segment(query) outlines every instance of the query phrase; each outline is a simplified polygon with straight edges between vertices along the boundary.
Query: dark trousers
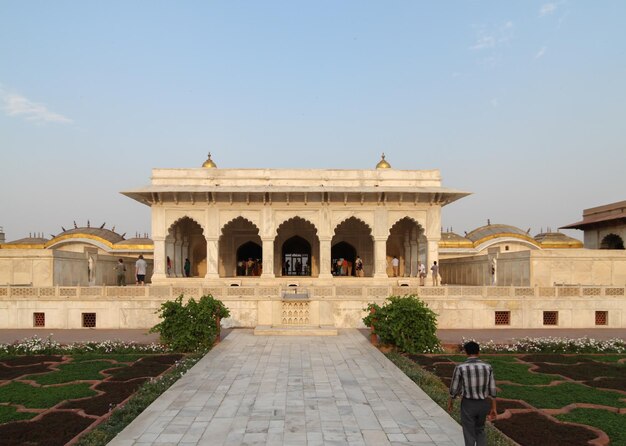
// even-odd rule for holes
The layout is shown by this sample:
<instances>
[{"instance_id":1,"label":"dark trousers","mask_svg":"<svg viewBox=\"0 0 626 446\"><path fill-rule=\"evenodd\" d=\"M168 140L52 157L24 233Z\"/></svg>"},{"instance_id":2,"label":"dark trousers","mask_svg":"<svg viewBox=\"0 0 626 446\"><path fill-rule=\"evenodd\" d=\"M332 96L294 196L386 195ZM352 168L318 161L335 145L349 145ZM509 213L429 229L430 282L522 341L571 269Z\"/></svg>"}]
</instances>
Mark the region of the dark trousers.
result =
<instances>
[{"instance_id":1,"label":"dark trousers","mask_svg":"<svg viewBox=\"0 0 626 446\"><path fill-rule=\"evenodd\" d=\"M484 431L486 418L490 410L490 402L487 400L473 400L463 398L461 402L461 421L465 443L465 446L486 446L486 436Z\"/></svg>"}]
</instances>

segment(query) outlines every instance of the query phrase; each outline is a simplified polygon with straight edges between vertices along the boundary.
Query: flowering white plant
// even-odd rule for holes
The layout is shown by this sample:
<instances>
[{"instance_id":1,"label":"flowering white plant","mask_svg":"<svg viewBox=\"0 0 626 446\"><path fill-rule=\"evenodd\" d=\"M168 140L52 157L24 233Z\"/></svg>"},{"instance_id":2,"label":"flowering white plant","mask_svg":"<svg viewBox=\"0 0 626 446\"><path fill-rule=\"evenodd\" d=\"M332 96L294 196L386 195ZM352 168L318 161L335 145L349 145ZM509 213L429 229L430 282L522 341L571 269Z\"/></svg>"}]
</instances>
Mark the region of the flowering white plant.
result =
<instances>
[{"instance_id":1,"label":"flowering white plant","mask_svg":"<svg viewBox=\"0 0 626 446\"><path fill-rule=\"evenodd\" d=\"M481 342L481 352L486 353L534 353L538 352L545 353L626 353L626 340L617 338L613 338L608 340L598 340L586 337L578 338L541 337L537 338L526 337L518 339L514 339L512 343L497 343L491 340L487 342ZM461 347L468 341L475 341L475 339L462 338Z\"/></svg>"},{"instance_id":2,"label":"flowering white plant","mask_svg":"<svg viewBox=\"0 0 626 446\"><path fill-rule=\"evenodd\" d=\"M170 350L165 346L157 343L145 344L140 344L133 342L117 340L110 340L98 342L84 342L68 344L62 344L54 340L49 335L45 340L36 335L11 344L0 344L0 354L54 354L87 353L91 352L100 353L160 353L167 352Z\"/></svg>"}]
</instances>

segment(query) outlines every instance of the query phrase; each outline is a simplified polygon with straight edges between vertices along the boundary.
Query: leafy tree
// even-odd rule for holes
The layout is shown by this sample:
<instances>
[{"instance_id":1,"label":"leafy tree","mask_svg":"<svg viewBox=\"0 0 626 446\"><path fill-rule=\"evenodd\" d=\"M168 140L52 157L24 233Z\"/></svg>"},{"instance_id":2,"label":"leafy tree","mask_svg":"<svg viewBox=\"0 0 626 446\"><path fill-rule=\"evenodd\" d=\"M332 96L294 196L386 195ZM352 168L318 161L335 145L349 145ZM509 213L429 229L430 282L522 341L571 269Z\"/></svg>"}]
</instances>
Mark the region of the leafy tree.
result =
<instances>
[{"instance_id":1,"label":"leafy tree","mask_svg":"<svg viewBox=\"0 0 626 446\"><path fill-rule=\"evenodd\" d=\"M213 344L219 332L219 328L217 324L217 317L222 318L228 317L230 313L224 304L210 295L204 295L197 301L192 298L184 305L182 293L177 299L163 303L158 313L162 321L149 331L160 333L160 341L176 351L189 352L209 349Z\"/></svg>"},{"instance_id":2,"label":"leafy tree","mask_svg":"<svg viewBox=\"0 0 626 446\"><path fill-rule=\"evenodd\" d=\"M441 346L436 334L437 324L436 320L437 316L428 306L415 295L390 296L382 306L370 302L367 309L370 313L363 320L364 324L373 329L374 333L378 335L382 343L395 345L400 349L409 353L429 353L441 351Z\"/></svg>"}]
</instances>

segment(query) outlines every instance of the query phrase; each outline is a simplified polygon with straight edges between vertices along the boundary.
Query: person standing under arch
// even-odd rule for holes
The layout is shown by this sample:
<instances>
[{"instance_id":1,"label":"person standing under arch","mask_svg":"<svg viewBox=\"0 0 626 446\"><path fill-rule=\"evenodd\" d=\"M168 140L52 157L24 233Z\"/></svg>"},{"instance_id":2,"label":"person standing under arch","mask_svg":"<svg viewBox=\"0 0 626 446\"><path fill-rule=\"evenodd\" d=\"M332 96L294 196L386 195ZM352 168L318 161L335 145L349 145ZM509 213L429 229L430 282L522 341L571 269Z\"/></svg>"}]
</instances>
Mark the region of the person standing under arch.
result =
<instances>
[{"instance_id":1,"label":"person standing under arch","mask_svg":"<svg viewBox=\"0 0 626 446\"><path fill-rule=\"evenodd\" d=\"M395 277L398 277L399 273L399 261L398 257L394 255L391 262L393 272L393 276Z\"/></svg>"},{"instance_id":2,"label":"person standing under arch","mask_svg":"<svg viewBox=\"0 0 626 446\"><path fill-rule=\"evenodd\" d=\"M359 277L363 277L364 275L363 266L363 262L359 255L356 256L355 264L356 276Z\"/></svg>"}]
</instances>

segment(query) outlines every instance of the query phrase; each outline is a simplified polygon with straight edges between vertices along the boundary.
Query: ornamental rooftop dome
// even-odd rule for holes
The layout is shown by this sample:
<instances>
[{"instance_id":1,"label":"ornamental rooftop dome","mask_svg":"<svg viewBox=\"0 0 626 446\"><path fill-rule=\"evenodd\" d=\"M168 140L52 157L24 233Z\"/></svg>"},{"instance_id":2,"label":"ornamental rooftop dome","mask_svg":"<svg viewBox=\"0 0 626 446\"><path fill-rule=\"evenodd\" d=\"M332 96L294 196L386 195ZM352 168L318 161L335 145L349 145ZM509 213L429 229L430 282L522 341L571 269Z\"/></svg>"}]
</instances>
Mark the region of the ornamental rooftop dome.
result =
<instances>
[{"instance_id":1,"label":"ornamental rooftop dome","mask_svg":"<svg viewBox=\"0 0 626 446\"><path fill-rule=\"evenodd\" d=\"M382 152L381 159L377 164L376 167L378 169L390 169L391 167L391 166L385 159L385 154L383 153Z\"/></svg>"},{"instance_id":2,"label":"ornamental rooftop dome","mask_svg":"<svg viewBox=\"0 0 626 446\"><path fill-rule=\"evenodd\" d=\"M438 244L440 248L473 248L473 242L467 238L453 232L442 232L440 240Z\"/></svg>"},{"instance_id":3,"label":"ornamental rooftop dome","mask_svg":"<svg viewBox=\"0 0 626 446\"><path fill-rule=\"evenodd\" d=\"M552 248L560 249L558 248L583 248L583 244L581 241L571 237L559 232L547 232L538 234L533 238L545 249Z\"/></svg>"},{"instance_id":4,"label":"ornamental rooftop dome","mask_svg":"<svg viewBox=\"0 0 626 446\"><path fill-rule=\"evenodd\" d=\"M477 242L481 240L506 236L525 239L530 241L535 242L533 238L529 236L529 232L513 226L501 224L489 224L475 229L467 234L466 238L470 239L473 242Z\"/></svg>"},{"instance_id":5,"label":"ornamental rooftop dome","mask_svg":"<svg viewBox=\"0 0 626 446\"><path fill-rule=\"evenodd\" d=\"M78 227L63 231L55 236L53 240L56 240L62 238L78 238L82 236L87 236L87 238L95 237L106 240L112 244L114 244L124 240L123 236L111 230L103 228L96 228L87 226L89 227Z\"/></svg>"}]
</instances>

